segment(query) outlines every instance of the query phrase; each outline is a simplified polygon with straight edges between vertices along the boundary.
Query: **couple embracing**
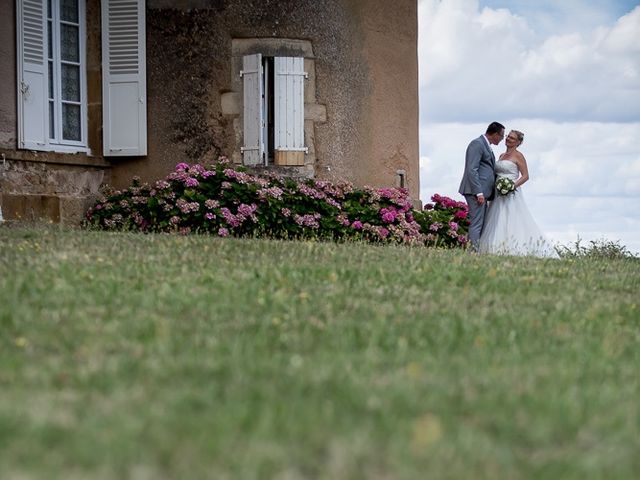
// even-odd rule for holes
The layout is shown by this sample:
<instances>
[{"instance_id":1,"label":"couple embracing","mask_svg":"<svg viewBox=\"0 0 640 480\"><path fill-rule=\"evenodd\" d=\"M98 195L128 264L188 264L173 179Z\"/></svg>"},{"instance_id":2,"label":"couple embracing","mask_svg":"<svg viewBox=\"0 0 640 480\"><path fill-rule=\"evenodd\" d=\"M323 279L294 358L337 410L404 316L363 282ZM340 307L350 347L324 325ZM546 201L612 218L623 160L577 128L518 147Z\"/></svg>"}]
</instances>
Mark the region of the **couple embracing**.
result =
<instances>
[{"instance_id":1,"label":"couple embracing","mask_svg":"<svg viewBox=\"0 0 640 480\"><path fill-rule=\"evenodd\" d=\"M498 145L505 137L505 127L497 122L491 122L485 133L471 142L466 151L465 168L459 191L465 197L469 211L469 238L472 250L477 252L512 255L526 255L557 258L555 250L544 237L529 211L522 194L520 186L530 178L525 157L518 149L524 138L524 133L514 130L510 131L505 140L506 150L497 161L490 145Z\"/></svg>"}]
</instances>

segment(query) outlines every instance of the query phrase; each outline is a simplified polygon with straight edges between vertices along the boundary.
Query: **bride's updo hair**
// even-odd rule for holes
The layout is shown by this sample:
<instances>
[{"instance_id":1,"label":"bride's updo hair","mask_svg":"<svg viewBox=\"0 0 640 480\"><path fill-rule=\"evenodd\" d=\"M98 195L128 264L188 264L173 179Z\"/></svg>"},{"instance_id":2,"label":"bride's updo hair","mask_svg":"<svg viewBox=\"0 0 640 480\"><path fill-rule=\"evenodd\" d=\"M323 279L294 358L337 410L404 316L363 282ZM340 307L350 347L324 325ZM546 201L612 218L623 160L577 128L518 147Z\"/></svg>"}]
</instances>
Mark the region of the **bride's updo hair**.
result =
<instances>
[{"instance_id":1,"label":"bride's updo hair","mask_svg":"<svg viewBox=\"0 0 640 480\"><path fill-rule=\"evenodd\" d=\"M513 133L515 133L518 139L520 144L522 144L524 139L524 133L520 131L516 130L512 130Z\"/></svg>"}]
</instances>

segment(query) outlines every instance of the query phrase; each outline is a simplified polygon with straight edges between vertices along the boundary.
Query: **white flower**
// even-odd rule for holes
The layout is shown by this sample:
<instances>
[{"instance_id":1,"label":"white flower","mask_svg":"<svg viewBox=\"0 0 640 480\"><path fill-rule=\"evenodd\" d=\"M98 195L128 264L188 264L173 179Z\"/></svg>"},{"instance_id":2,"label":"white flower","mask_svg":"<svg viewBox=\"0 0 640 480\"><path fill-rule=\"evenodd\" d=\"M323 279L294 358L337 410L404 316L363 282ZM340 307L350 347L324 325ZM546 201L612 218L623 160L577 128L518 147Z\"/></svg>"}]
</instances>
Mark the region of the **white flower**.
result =
<instances>
[{"instance_id":1,"label":"white flower","mask_svg":"<svg viewBox=\"0 0 640 480\"><path fill-rule=\"evenodd\" d=\"M499 177L496 183L496 188L498 192L502 195L506 195L514 191L515 191L515 186L514 182L510 179L506 177Z\"/></svg>"}]
</instances>

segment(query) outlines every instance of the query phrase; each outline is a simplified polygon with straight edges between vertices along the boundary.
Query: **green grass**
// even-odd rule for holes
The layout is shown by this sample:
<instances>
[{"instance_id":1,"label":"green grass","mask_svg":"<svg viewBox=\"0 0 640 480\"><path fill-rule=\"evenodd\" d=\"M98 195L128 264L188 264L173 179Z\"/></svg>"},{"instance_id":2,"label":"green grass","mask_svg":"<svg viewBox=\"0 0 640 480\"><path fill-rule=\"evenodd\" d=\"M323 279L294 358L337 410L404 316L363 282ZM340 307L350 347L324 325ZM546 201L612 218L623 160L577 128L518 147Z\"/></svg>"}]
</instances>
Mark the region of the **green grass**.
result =
<instances>
[{"instance_id":1,"label":"green grass","mask_svg":"<svg viewBox=\"0 0 640 480\"><path fill-rule=\"evenodd\" d=\"M471 255L463 252L387 246L125 234L0 227L0 478L5 479L445 479L636 479L640 474L640 263L637 258L608 261L594 259L546 260Z\"/></svg>"}]
</instances>

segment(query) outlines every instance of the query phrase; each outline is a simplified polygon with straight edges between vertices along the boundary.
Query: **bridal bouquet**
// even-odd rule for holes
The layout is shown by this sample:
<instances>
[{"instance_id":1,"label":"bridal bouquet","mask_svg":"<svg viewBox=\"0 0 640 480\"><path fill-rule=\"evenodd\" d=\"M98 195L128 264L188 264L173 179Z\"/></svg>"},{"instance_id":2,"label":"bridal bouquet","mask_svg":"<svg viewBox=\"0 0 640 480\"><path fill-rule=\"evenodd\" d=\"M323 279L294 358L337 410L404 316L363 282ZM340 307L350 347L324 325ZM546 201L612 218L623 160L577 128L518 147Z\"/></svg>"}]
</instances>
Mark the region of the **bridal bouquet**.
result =
<instances>
[{"instance_id":1,"label":"bridal bouquet","mask_svg":"<svg viewBox=\"0 0 640 480\"><path fill-rule=\"evenodd\" d=\"M499 177L496 183L496 188L498 192L502 195L506 195L514 191L515 191L515 186L514 181L506 177Z\"/></svg>"}]
</instances>

